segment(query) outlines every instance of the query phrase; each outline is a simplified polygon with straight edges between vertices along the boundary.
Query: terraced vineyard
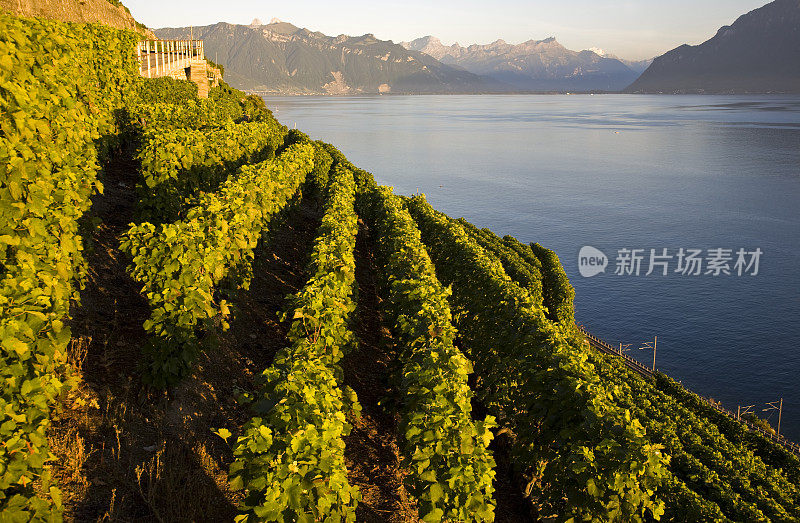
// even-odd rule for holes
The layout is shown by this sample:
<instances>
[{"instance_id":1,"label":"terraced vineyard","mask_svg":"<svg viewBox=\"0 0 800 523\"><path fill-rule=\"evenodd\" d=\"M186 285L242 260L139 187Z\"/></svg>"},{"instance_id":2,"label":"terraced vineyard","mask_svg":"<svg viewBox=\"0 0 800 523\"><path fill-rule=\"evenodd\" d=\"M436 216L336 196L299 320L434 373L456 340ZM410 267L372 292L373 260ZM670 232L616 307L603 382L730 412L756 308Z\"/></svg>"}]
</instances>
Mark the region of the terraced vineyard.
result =
<instances>
[{"instance_id":1,"label":"terraced vineyard","mask_svg":"<svg viewBox=\"0 0 800 523\"><path fill-rule=\"evenodd\" d=\"M137 79L133 55L135 35L99 27L18 19L1 14L0 47L12 65L2 67L0 226L3 390L0 399L0 508L6 521L115 519L277 521L650 521L800 521L800 461L797 456L711 408L666 376L642 377L615 358L594 351L575 326L572 289L556 254L537 244L528 245L439 213L421 196L406 199L379 185L334 147L279 124L261 100L221 85L201 102L187 82ZM99 62L83 52L82 43L119 50L119 62ZM70 76L56 74L53 64L70 69Z\"/></svg>"}]
</instances>

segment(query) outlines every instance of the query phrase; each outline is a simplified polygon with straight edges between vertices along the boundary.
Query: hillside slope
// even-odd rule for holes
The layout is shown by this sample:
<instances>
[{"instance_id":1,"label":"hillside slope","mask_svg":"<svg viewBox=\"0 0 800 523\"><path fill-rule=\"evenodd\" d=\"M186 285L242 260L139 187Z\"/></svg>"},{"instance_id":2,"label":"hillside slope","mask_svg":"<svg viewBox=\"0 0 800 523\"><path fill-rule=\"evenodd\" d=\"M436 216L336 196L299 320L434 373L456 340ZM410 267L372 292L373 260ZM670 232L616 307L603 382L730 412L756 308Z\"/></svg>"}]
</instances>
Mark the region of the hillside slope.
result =
<instances>
[{"instance_id":1,"label":"hillside slope","mask_svg":"<svg viewBox=\"0 0 800 523\"><path fill-rule=\"evenodd\" d=\"M98 22L115 28L133 30L151 38L155 36L144 26L136 22L126 7L118 1L114 2L107 0L0 0L0 8L18 16L33 17L41 17L55 20L84 23Z\"/></svg>"},{"instance_id":2,"label":"hillside slope","mask_svg":"<svg viewBox=\"0 0 800 523\"><path fill-rule=\"evenodd\" d=\"M531 40L515 45L501 40L485 45L474 44L466 47L455 44L445 47L438 38L427 36L410 42L402 42L403 47L425 53L447 64L457 66L476 74L488 76L502 82L508 83L521 90L548 91L559 91L620 90L630 84L639 74L614 57L602 56L590 50L577 52L567 49L552 37L542 40Z\"/></svg>"},{"instance_id":3,"label":"hillside slope","mask_svg":"<svg viewBox=\"0 0 800 523\"><path fill-rule=\"evenodd\" d=\"M556 254L537 244L524 244L438 212L422 197L398 197L334 148L278 123L260 98L219 85L203 100L189 81L140 78L134 57L137 35L102 26L19 19L0 12L0 56L10 57L11 66L0 68L0 82L9 95L0 97L0 168L7 175L0 196L0 375L0 437L0 521L377 521L382 522L506 521L796 521L800 520L800 461L792 450L748 428L663 375L631 372L619 357L596 352L574 325L574 291ZM108 57L96 50L120 49Z\"/></svg>"},{"instance_id":4,"label":"hillside slope","mask_svg":"<svg viewBox=\"0 0 800 523\"><path fill-rule=\"evenodd\" d=\"M713 38L697 46L683 45L655 59L652 65L631 85L624 91L631 93L800 93L800 0L776 0L742 16L730 26L723 26Z\"/></svg>"},{"instance_id":5,"label":"hillside slope","mask_svg":"<svg viewBox=\"0 0 800 523\"><path fill-rule=\"evenodd\" d=\"M218 23L210 26L156 29L155 34L161 38L186 38L191 34L204 40L207 56L224 65L228 83L237 88L267 93L296 94L420 93L461 93L494 92L509 90L503 84L442 63L422 53L407 50L389 41L382 41L370 34L354 37L343 35L332 37L281 22L275 22L265 25L253 23L249 26Z\"/></svg>"}]
</instances>

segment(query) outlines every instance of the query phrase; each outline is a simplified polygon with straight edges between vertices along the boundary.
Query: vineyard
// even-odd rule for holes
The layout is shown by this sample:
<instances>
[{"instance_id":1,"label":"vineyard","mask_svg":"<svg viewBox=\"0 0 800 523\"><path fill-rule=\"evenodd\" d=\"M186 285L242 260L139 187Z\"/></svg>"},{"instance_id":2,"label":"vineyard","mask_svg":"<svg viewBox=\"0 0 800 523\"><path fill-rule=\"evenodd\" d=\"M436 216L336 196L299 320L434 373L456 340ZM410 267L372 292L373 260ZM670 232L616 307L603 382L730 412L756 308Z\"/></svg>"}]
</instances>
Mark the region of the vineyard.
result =
<instances>
[{"instance_id":1,"label":"vineyard","mask_svg":"<svg viewBox=\"0 0 800 523\"><path fill-rule=\"evenodd\" d=\"M556 254L537 243L527 244L437 212L423 196L401 197L350 162L338 149L280 124L260 99L221 85L202 101L189 81L138 78L136 34L100 26L22 19L0 13L0 278L0 371L3 379L0 400L0 520L295 521L800 521L800 458L715 409L665 375L641 376L615 357L593 350L575 324L574 291Z\"/></svg>"}]
</instances>

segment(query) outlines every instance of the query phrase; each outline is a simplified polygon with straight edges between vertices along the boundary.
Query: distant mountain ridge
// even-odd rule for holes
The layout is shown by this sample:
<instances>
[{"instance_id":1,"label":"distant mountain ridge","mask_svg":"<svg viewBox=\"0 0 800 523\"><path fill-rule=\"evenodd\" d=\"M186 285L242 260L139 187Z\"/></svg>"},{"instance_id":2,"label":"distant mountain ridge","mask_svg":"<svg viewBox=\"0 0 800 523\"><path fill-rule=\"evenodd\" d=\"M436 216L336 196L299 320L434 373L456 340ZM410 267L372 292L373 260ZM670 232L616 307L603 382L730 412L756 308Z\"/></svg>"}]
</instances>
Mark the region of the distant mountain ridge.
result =
<instances>
[{"instance_id":1,"label":"distant mountain ridge","mask_svg":"<svg viewBox=\"0 0 800 523\"><path fill-rule=\"evenodd\" d=\"M226 80L236 88L264 93L285 94L431 93L472 93L509 91L511 87L493 79L480 76L450 65L443 64L434 58L416 51L410 51L390 41L381 41L371 34L354 37L343 35L332 37L276 20L267 25L255 20L250 26L221 23L203 27L165 28L153 31L160 38L187 38L192 30L195 38L203 39L206 55L211 59L225 66Z\"/></svg>"},{"instance_id":2,"label":"distant mountain ridge","mask_svg":"<svg viewBox=\"0 0 800 523\"><path fill-rule=\"evenodd\" d=\"M614 58L618 60L624 64L638 75L640 75L654 62L654 58L647 59L641 60L630 60L617 57L613 55L604 55L609 58Z\"/></svg>"},{"instance_id":3,"label":"distant mountain ridge","mask_svg":"<svg viewBox=\"0 0 800 523\"><path fill-rule=\"evenodd\" d=\"M618 60L627 66L638 75L645 71L653 62L654 58L639 60L632 60L621 58L613 54L607 53L601 49L592 46L589 50L594 52L600 56L606 58L614 59Z\"/></svg>"},{"instance_id":4,"label":"distant mountain ridge","mask_svg":"<svg viewBox=\"0 0 800 523\"><path fill-rule=\"evenodd\" d=\"M713 38L697 46L683 45L655 59L653 63L626 91L633 93L800 93L800 0L776 0L768 4L739 17L732 25L722 27Z\"/></svg>"},{"instance_id":5,"label":"distant mountain ridge","mask_svg":"<svg viewBox=\"0 0 800 523\"><path fill-rule=\"evenodd\" d=\"M512 85L519 90L548 91L586 91L595 90L616 91L624 88L634 81L643 68L637 67L636 71L615 57L602 55L590 50L576 52L565 48L553 37L540 40L530 40L516 45L500 40L484 45L475 44L464 47L457 43L445 47L437 37L427 36L412 41L399 43L406 48L427 54L446 64L460 67L472 73L487 76Z\"/></svg>"}]
</instances>

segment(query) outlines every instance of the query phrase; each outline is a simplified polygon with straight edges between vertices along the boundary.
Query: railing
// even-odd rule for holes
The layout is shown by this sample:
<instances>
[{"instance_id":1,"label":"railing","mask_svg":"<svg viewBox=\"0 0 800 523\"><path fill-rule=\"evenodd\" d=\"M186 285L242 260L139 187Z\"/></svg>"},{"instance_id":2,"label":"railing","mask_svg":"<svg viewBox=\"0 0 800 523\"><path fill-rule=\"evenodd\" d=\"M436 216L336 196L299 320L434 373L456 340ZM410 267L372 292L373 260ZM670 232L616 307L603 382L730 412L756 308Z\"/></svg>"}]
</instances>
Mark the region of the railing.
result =
<instances>
[{"instance_id":1,"label":"railing","mask_svg":"<svg viewBox=\"0 0 800 523\"><path fill-rule=\"evenodd\" d=\"M583 326L577 326L578 328L585 336L590 345L598 349L602 352L623 358L624 361L628 367L646 377L650 377L653 376L653 370L648 368L638 361L629 356L623 352L604 341L592 335Z\"/></svg>"},{"instance_id":2,"label":"railing","mask_svg":"<svg viewBox=\"0 0 800 523\"><path fill-rule=\"evenodd\" d=\"M137 56L140 66L140 75L148 78L179 75L181 71L190 66L192 61L205 60L203 40L148 40L138 43Z\"/></svg>"},{"instance_id":3,"label":"railing","mask_svg":"<svg viewBox=\"0 0 800 523\"><path fill-rule=\"evenodd\" d=\"M718 403L708 399L702 396L698 395L705 402L720 412L739 422L744 424L752 431L757 432L776 443L783 446L800 457L800 445L794 442L789 440L783 436L767 430L746 420L739 417L731 411L723 407Z\"/></svg>"},{"instance_id":4,"label":"railing","mask_svg":"<svg viewBox=\"0 0 800 523\"><path fill-rule=\"evenodd\" d=\"M720 404L698 394L697 396L703 401L710 406L734 420L744 424L749 430L759 433L774 442L781 445L788 450L799 456L800 456L800 445L785 438L784 436L778 435L737 416L733 412L726 409ZM605 353L623 358L626 365L640 374L646 377L652 377L655 372L608 343L592 335L582 326L577 326L586 338L589 345Z\"/></svg>"}]
</instances>

